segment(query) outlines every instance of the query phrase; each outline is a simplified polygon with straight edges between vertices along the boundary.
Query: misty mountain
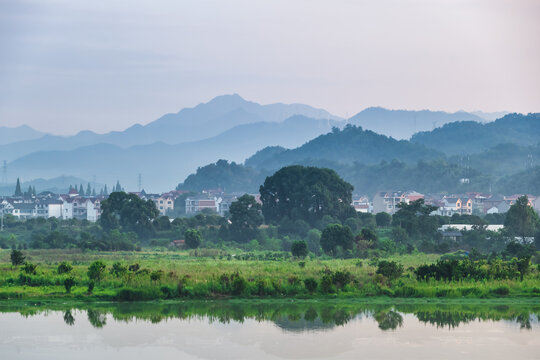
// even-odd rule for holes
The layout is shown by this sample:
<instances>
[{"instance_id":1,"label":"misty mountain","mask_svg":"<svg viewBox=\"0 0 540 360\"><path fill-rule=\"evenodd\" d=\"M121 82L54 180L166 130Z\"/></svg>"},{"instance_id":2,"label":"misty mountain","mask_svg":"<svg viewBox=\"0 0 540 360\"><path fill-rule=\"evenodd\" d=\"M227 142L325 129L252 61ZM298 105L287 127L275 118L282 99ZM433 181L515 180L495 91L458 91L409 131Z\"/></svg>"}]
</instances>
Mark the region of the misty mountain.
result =
<instances>
[{"instance_id":1,"label":"misty mountain","mask_svg":"<svg viewBox=\"0 0 540 360\"><path fill-rule=\"evenodd\" d=\"M36 130L26 125L15 127L10 127L0 126L0 145L8 144L17 142L22 141L36 139L41 137L45 135L45 133Z\"/></svg>"},{"instance_id":2,"label":"misty mountain","mask_svg":"<svg viewBox=\"0 0 540 360\"><path fill-rule=\"evenodd\" d=\"M411 139L411 143L422 144L428 147L436 149L450 155L455 154L470 154L480 152L493 147L499 144L510 143L521 145L533 145L540 142L540 113L526 115L518 114L510 114L493 122L483 124L471 121L450 123L443 126L432 131L416 133Z\"/></svg>"},{"instance_id":3,"label":"misty mountain","mask_svg":"<svg viewBox=\"0 0 540 360\"><path fill-rule=\"evenodd\" d=\"M345 164L359 163L366 164L376 164L382 161L389 161L396 159L408 163L439 158L443 158L444 154L421 145L411 143L404 140L399 141L389 137L375 133L369 130L364 130L360 127L349 125L342 130L335 129L330 133L319 136L298 148L289 150L277 148L270 148L259 152L254 156L246 160L246 165L261 169L278 169L284 166L308 160L323 159L327 161Z\"/></svg>"},{"instance_id":4,"label":"misty mountain","mask_svg":"<svg viewBox=\"0 0 540 360\"><path fill-rule=\"evenodd\" d=\"M387 135L399 140L404 139L409 139L414 134L421 131L430 131L445 124L458 121L468 121L483 122L485 121L482 117L465 112L448 113L440 111L436 111L424 110L420 111L398 110L390 110L379 107L370 107L357 114L348 120L348 123L359 126L377 133Z\"/></svg>"},{"instance_id":5,"label":"misty mountain","mask_svg":"<svg viewBox=\"0 0 540 360\"><path fill-rule=\"evenodd\" d=\"M239 125L216 136L208 139L171 145L162 142L125 148L110 144L99 144L80 147L72 150L62 151L57 150L36 152L20 158L8 164L9 171L12 177L20 176L25 178L52 177L62 173L88 179L96 178L99 182L111 184L118 180L129 189L136 189L138 174L142 175L143 187L148 191L161 191L169 190L199 166L224 158L239 162L263 147L279 145L290 147L296 147L323 133L327 133L337 122L333 121L313 119L302 116L294 116L282 122L267 122Z\"/></svg>"},{"instance_id":6,"label":"misty mountain","mask_svg":"<svg viewBox=\"0 0 540 360\"><path fill-rule=\"evenodd\" d=\"M261 122L281 122L295 115L302 115L310 118L336 121L341 119L323 110L300 104L278 104L262 105L248 101L236 94L219 96L206 103L200 104L193 108L185 108L175 114L167 114L156 120L146 125L137 124L123 131L116 131L103 134L99 134L89 131L83 131L73 136L56 136L50 135L35 139L17 142L6 145L0 145L1 160L11 161L28 154L39 151L70 150L80 147L104 143L126 148L133 146L163 142L169 144L198 141L216 136L236 126Z\"/></svg>"}]
</instances>

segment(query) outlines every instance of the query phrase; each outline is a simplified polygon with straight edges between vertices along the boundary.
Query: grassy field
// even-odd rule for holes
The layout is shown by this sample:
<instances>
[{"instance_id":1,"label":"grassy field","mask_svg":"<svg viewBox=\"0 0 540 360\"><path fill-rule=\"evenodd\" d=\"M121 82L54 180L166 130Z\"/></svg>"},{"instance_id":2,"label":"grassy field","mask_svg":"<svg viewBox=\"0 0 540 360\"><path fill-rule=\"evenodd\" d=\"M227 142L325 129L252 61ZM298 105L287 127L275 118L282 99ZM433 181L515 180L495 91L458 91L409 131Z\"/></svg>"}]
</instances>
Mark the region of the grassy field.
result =
<instances>
[{"instance_id":1,"label":"grassy field","mask_svg":"<svg viewBox=\"0 0 540 360\"><path fill-rule=\"evenodd\" d=\"M203 257L187 252L158 252L152 251L130 252L81 252L77 250L25 250L26 260L37 265L35 273L26 273L21 266L15 268L9 261L10 250L1 250L0 255L0 299L54 299L86 301L182 299L263 298L341 298L345 299L373 297L408 298L497 298L502 297L525 298L540 298L540 277L536 268L522 280L491 280L479 281L469 280L445 282L441 281L417 281L413 273L414 268L422 264L435 262L438 255L417 254L413 255L398 255L385 259L398 261L406 269L402 277L392 281L376 273L376 262L372 260L308 259L300 261L278 256L272 260L264 260L263 254L251 256L249 260L240 260L244 254L226 255L218 253ZM102 261L106 267L100 280L91 281L87 273L89 265L96 260ZM68 274L58 274L57 269L61 261L69 262L74 267ZM69 294L63 285L66 278L72 278L75 284ZM114 263L120 263L125 271L116 274L110 273ZM328 278L339 279L340 274L351 274L341 281L327 282ZM315 279L314 288L309 288L305 279ZM138 263L138 269L130 271L124 267Z\"/></svg>"}]
</instances>

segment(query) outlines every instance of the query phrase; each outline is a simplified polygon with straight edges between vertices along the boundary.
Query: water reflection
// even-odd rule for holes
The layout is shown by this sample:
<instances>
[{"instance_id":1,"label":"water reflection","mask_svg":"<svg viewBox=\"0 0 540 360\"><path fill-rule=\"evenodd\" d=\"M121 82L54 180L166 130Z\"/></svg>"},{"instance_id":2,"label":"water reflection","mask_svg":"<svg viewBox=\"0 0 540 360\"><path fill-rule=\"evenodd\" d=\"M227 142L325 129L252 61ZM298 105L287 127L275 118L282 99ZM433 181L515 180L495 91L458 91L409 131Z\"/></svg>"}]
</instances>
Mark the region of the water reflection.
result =
<instances>
[{"instance_id":1,"label":"water reflection","mask_svg":"<svg viewBox=\"0 0 540 360\"><path fill-rule=\"evenodd\" d=\"M474 321L507 321L519 324L521 329L529 330L537 323L540 312L540 305L506 305L472 304L371 304L340 302L300 302L276 303L210 301L204 302L160 303L128 303L97 305L85 305L67 308L61 305L35 306L0 306L0 312L18 312L25 316L42 315L54 311L62 311L65 324L69 326L75 326L73 311L86 311L88 321L94 328L99 329L107 326L107 316L112 317L115 321L128 323L137 320L159 323L168 319L204 319L211 323L242 323L249 318L261 322L272 322L281 329L292 332L317 331L327 331L346 324L352 320L367 317L375 320L382 331L395 331L404 326L404 315L411 314L422 323L452 329Z\"/></svg>"}]
</instances>

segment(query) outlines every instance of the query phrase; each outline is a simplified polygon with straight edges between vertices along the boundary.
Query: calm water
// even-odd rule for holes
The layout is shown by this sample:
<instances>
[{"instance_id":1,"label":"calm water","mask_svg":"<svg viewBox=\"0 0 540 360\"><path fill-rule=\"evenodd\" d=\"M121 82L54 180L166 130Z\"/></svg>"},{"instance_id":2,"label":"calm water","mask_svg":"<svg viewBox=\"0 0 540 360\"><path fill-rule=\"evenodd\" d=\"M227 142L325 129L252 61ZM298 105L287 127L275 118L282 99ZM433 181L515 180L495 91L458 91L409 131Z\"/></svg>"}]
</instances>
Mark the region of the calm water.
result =
<instances>
[{"instance_id":1,"label":"calm water","mask_svg":"<svg viewBox=\"0 0 540 360\"><path fill-rule=\"evenodd\" d=\"M85 308L0 305L0 359L146 359L412 359L540 359L540 305L374 305L322 302L269 304L217 302L197 302L195 303L95 305Z\"/></svg>"}]
</instances>

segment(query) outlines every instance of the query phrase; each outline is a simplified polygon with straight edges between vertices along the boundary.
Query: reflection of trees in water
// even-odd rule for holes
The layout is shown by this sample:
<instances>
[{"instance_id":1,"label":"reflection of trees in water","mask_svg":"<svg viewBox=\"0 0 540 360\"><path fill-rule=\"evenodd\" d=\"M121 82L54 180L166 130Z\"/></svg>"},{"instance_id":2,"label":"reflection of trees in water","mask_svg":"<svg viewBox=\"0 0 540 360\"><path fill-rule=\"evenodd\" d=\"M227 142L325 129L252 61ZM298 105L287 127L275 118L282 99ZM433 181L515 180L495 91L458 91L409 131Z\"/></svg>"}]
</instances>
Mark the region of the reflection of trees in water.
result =
<instances>
[{"instance_id":1,"label":"reflection of trees in water","mask_svg":"<svg viewBox=\"0 0 540 360\"><path fill-rule=\"evenodd\" d=\"M394 330L403 325L403 318L401 314L395 311L389 310L391 311L382 311L375 314L374 318L377 322L380 329L384 331L389 330Z\"/></svg>"},{"instance_id":2,"label":"reflection of trees in water","mask_svg":"<svg viewBox=\"0 0 540 360\"><path fill-rule=\"evenodd\" d=\"M63 318L65 323L70 326L73 326L75 322L75 320L71 312L71 309L65 312Z\"/></svg>"},{"instance_id":3,"label":"reflection of trees in water","mask_svg":"<svg viewBox=\"0 0 540 360\"><path fill-rule=\"evenodd\" d=\"M234 322L241 323L248 319L259 321L271 321L285 331L297 331L324 330L347 324L353 319L368 316L375 320L381 330L395 330L405 325L402 314L414 314L419 321L439 327L453 328L476 320L511 321L518 324L523 329L530 329L538 323L539 305L516 304L510 305L468 304L446 304L442 303L420 304L368 304L342 301L290 302L242 302L217 301L197 302L187 302L161 304L151 303L125 303L105 305L80 305L87 310L88 321L97 329L106 325L108 313L115 321L130 322L137 319L158 323L169 318L186 319L196 319L211 322L227 323ZM47 314L54 311L62 311L65 324L72 326L75 322L72 306L68 309L59 304L53 308L31 307L19 305L7 306L0 308L4 312L19 312L24 316L39 314Z\"/></svg>"},{"instance_id":4,"label":"reflection of trees in water","mask_svg":"<svg viewBox=\"0 0 540 360\"><path fill-rule=\"evenodd\" d=\"M97 310L92 310L90 308L87 312L88 319L92 326L96 328L101 328L106 325L106 314L102 312Z\"/></svg>"}]
</instances>

